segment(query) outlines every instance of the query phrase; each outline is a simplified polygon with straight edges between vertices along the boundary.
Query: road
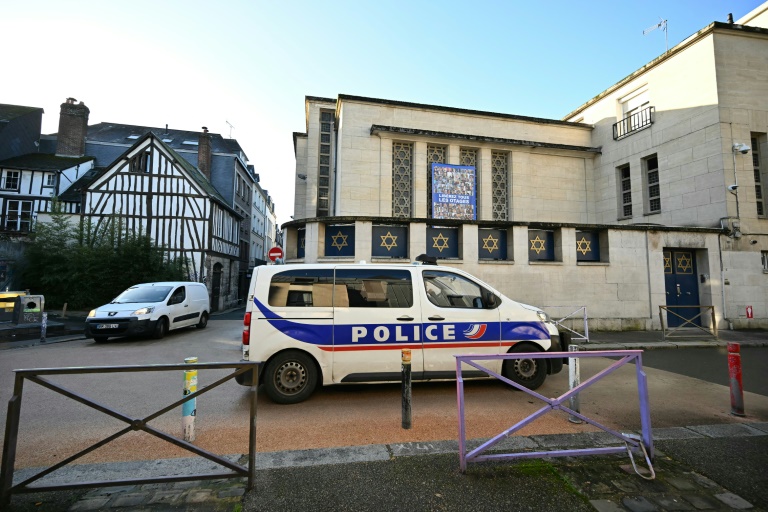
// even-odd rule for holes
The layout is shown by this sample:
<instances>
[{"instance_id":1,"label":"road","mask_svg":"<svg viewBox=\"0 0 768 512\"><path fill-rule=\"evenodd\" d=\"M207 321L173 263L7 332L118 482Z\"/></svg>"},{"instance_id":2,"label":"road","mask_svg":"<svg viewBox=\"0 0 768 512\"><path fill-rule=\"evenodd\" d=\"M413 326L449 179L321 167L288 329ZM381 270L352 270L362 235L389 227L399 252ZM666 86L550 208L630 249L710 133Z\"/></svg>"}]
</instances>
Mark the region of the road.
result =
<instances>
[{"instance_id":1,"label":"road","mask_svg":"<svg viewBox=\"0 0 768 512\"><path fill-rule=\"evenodd\" d=\"M401 429L401 393L399 384L337 386L321 389L304 403L288 406L275 405L260 393L257 420L257 450L265 452L300 449L457 439L457 423L455 382L415 384L413 392L413 429ZM0 360L0 424L5 425L6 408L13 386L13 368L27 368L180 363L187 357L197 356L200 362L239 362L242 321L241 312L212 318L207 329L172 332L163 340L126 340L95 344L91 339L3 351ZM125 424L27 381L24 388L17 468L52 464L123 428ZM768 421L768 397L753 393L745 394L748 416L743 420L731 417L728 387L655 368L654 355L646 357L653 428L745 421ZM182 397L183 372L56 377L51 380L133 417L142 418ZM247 449L248 420L247 389L230 382L208 392L197 401L197 445L216 453L244 453ZM467 434L469 438L490 437L503 431L543 406L532 395L506 389L499 381L469 382L466 387ZM639 429L639 413L634 368L628 365L581 394L581 412L613 429ZM83 462L135 460L185 456L189 453L142 433L133 432L82 458ZM523 435L593 431L593 426L572 424L562 412L550 413L518 432ZM545 396L556 397L568 390L568 371L549 377L539 392ZM174 435L181 435L180 407L152 421L152 425ZM611 364L607 359L583 359L582 381ZM200 389L224 375L226 371L199 372ZM664 353L676 351L655 351L662 360Z\"/></svg>"}]
</instances>

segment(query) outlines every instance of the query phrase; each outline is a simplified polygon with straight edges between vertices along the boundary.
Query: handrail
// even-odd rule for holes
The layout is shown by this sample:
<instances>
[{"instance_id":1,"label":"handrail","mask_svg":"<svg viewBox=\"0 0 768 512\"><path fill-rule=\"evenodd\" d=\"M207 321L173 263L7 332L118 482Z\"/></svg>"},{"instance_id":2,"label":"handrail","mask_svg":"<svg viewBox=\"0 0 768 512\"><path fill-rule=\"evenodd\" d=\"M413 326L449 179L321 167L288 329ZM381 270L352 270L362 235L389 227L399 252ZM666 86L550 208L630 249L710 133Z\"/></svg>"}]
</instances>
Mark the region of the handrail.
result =
<instances>
[{"instance_id":1,"label":"handrail","mask_svg":"<svg viewBox=\"0 0 768 512\"><path fill-rule=\"evenodd\" d=\"M98 487L247 477L247 489L252 489L255 481L256 421L258 362L241 362L237 363L207 363L52 368L23 369L15 370L15 380L13 393L8 405L0 475L0 505L9 505L13 493L30 493ZM13 480L24 379L35 383L128 424L125 428L99 441L75 454L19 483L14 485ZM226 472L177 476L69 483L55 485L29 486L34 482L87 454L130 432L140 430L203 457L231 470ZM148 422L236 377L249 371L253 371L249 393L250 411L248 466L245 467L150 426ZM206 370L210 369L234 369L235 371L207 386L196 391L145 417L134 418L88 398L44 378L44 376L189 370Z\"/></svg>"},{"instance_id":2,"label":"handrail","mask_svg":"<svg viewBox=\"0 0 768 512\"><path fill-rule=\"evenodd\" d=\"M576 310L559 319L551 319L554 323L563 329L570 332L572 341L576 341L580 340L589 343L588 318L586 306L542 306L542 308L546 310L558 308L571 308L576 307ZM565 325L563 322L580 312L582 312L583 330L583 334Z\"/></svg>"},{"instance_id":3,"label":"handrail","mask_svg":"<svg viewBox=\"0 0 768 512\"><path fill-rule=\"evenodd\" d=\"M711 336L716 340L718 339L717 326L715 320L715 315L714 306L705 306L701 305L689 306L679 306L659 305L659 314L661 323L663 339L674 338L692 338L697 336L691 335L681 335L673 336L671 335L689 324L697 329L702 331ZM665 323L664 318L664 311L682 320L683 324L671 329ZM687 318L671 310L671 308L682 309L691 309L695 308L700 310L699 314L691 318ZM702 318L705 312L709 312L710 326L709 330L695 323L695 319Z\"/></svg>"},{"instance_id":4,"label":"handrail","mask_svg":"<svg viewBox=\"0 0 768 512\"><path fill-rule=\"evenodd\" d=\"M533 458L620 453L634 449L643 453L650 467L650 461L653 457L653 446L647 385L647 376L642 367L642 350L613 350L609 351L508 353L496 355L456 355L457 397L459 424L459 439L460 471L464 474L468 462L508 459ZM542 408L474 449L466 452L465 408L464 403L464 387L461 369L463 364L469 365L546 403ZM495 454L483 455L483 453L508 436L549 412L555 410L559 410L576 417L620 439L625 446L595 448ZM635 361L640 409L642 435L639 439L636 435L619 433L577 412L566 406L570 398L631 361ZM551 399L512 381L492 370L480 365L477 361L486 361L516 359L550 359L563 357L576 358L590 358L621 357L608 367L556 398Z\"/></svg>"}]
</instances>

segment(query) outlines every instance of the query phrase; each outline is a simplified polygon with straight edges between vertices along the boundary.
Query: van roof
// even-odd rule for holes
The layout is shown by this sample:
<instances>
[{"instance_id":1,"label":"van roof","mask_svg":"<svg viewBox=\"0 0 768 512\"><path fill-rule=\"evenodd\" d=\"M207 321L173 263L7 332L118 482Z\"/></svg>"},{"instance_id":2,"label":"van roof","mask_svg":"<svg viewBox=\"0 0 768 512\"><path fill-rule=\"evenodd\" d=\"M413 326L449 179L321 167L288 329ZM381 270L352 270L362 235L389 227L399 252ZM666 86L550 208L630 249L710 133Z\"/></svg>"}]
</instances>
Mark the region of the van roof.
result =
<instances>
[{"instance_id":1,"label":"van roof","mask_svg":"<svg viewBox=\"0 0 768 512\"><path fill-rule=\"evenodd\" d=\"M167 282L162 282L140 283L132 286L135 287L142 287L163 286L168 286L191 285L199 285L204 286L203 283L192 282L184 281L171 281Z\"/></svg>"}]
</instances>

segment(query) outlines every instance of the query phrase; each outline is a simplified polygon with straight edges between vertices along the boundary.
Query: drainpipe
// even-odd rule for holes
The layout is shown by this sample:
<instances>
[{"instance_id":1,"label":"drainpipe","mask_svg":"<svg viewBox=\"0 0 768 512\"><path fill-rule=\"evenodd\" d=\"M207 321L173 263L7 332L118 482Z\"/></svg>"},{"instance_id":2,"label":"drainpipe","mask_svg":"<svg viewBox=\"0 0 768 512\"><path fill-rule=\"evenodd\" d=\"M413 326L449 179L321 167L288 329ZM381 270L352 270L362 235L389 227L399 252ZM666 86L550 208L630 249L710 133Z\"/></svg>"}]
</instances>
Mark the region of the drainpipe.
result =
<instances>
[{"instance_id":1,"label":"drainpipe","mask_svg":"<svg viewBox=\"0 0 768 512\"><path fill-rule=\"evenodd\" d=\"M718 237L718 247L720 263L721 287L722 311L723 318L728 324L729 330L733 330L733 324L731 320L726 316L726 305L725 282L724 273L723 254L721 241L723 235L719 234Z\"/></svg>"}]
</instances>

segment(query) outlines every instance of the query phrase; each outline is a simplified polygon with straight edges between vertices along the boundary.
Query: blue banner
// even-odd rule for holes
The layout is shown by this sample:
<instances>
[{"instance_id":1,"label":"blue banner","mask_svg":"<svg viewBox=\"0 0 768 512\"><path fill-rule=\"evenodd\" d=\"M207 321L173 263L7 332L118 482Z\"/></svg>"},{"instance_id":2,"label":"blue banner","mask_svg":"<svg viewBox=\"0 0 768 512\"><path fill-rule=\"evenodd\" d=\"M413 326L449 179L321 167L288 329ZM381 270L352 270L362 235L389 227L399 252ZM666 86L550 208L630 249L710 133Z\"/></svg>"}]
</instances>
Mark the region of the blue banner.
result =
<instances>
[{"instance_id":1,"label":"blue banner","mask_svg":"<svg viewBox=\"0 0 768 512\"><path fill-rule=\"evenodd\" d=\"M372 228L372 257L408 258L408 228L404 226L394 226L374 225Z\"/></svg>"},{"instance_id":2,"label":"blue banner","mask_svg":"<svg viewBox=\"0 0 768 512\"><path fill-rule=\"evenodd\" d=\"M353 257L355 254L355 225L327 225L325 231L325 256L340 256Z\"/></svg>"},{"instance_id":3,"label":"blue banner","mask_svg":"<svg viewBox=\"0 0 768 512\"><path fill-rule=\"evenodd\" d=\"M437 163L431 163L432 183L432 218L439 219L451 219L476 220L476 170L474 166L466 166Z\"/></svg>"}]
</instances>

